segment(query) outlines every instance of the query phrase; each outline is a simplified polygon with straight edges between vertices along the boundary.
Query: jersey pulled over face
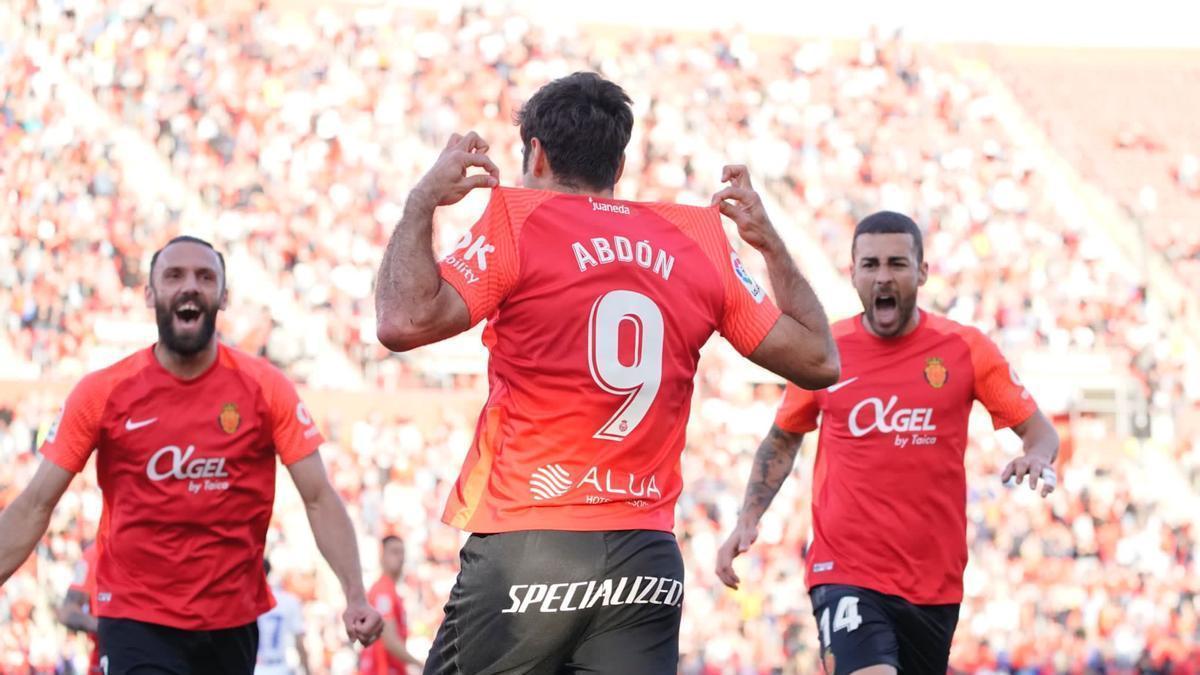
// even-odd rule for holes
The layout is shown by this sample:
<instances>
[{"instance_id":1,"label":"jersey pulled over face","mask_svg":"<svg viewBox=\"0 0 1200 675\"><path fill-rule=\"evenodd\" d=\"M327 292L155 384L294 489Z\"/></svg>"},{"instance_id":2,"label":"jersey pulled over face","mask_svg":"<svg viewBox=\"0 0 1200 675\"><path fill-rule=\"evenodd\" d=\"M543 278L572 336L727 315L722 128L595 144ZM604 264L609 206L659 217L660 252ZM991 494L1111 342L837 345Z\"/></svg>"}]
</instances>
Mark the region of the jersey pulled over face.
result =
<instances>
[{"instance_id":1,"label":"jersey pulled over face","mask_svg":"<svg viewBox=\"0 0 1200 675\"><path fill-rule=\"evenodd\" d=\"M290 382L270 364L222 345L212 367L194 380L179 380L157 362L150 348L85 377L71 393L59 420L49 433L42 450L47 459L73 473L83 469L94 448L97 452L96 468L104 505L97 539L96 614L101 617L133 619L188 630L212 630L248 624L270 608L272 600L262 569L263 548L274 499L276 454L289 465L317 450L323 439Z\"/></svg>"},{"instance_id":2,"label":"jersey pulled over face","mask_svg":"<svg viewBox=\"0 0 1200 675\"><path fill-rule=\"evenodd\" d=\"M467 302L473 324L487 317L484 341L489 350L490 395L479 420L476 435L444 514L446 523L477 533L535 529L594 530L623 529L672 530L674 504L682 488L679 467L699 350L716 330L744 355L753 352L780 315L759 285L746 272L725 238L717 209L618 201L541 191L497 187L482 218L441 263L441 274Z\"/></svg>"},{"instance_id":3,"label":"jersey pulled over face","mask_svg":"<svg viewBox=\"0 0 1200 675\"><path fill-rule=\"evenodd\" d=\"M842 381L824 390L812 393L789 385L776 419L777 427L797 434L821 428L813 479L813 542L806 562L808 587L829 583L859 586L904 598L916 604L945 604L962 602L962 574L967 561L965 455L970 408L977 399L988 409L997 430L1024 422L1037 410L1035 403L995 345L979 331L922 310L917 329L901 338L881 339L863 329L862 315L836 323L832 328L843 362Z\"/></svg>"}]
</instances>

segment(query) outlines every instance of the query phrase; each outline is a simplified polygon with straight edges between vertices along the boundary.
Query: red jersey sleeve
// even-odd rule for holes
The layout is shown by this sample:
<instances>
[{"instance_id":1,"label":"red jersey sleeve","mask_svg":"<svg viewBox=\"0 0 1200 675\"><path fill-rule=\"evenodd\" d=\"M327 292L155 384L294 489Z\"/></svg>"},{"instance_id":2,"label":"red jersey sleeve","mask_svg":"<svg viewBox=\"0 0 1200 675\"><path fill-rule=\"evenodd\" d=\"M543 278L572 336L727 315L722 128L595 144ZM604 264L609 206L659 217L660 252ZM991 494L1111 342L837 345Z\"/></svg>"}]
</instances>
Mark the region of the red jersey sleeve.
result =
<instances>
[{"instance_id":1,"label":"red jersey sleeve","mask_svg":"<svg viewBox=\"0 0 1200 675\"><path fill-rule=\"evenodd\" d=\"M41 447L41 453L53 463L70 472L77 473L82 470L99 441L103 413L113 386L111 378L102 370L83 378L70 393L57 420L52 424Z\"/></svg>"},{"instance_id":2,"label":"red jersey sleeve","mask_svg":"<svg viewBox=\"0 0 1200 675\"><path fill-rule=\"evenodd\" d=\"M976 329L968 328L964 334L969 346L974 375L975 397L990 411L995 429L1008 428L1024 422L1037 410L1037 404L1021 382L1014 369L1007 361L993 341Z\"/></svg>"},{"instance_id":3,"label":"red jersey sleeve","mask_svg":"<svg viewBox=\"0 0 1200 675\"><path fill-rule=\"evenodd\" d=\"M725 244L727 264L718 266L725 290L725 309L719 329L721 333L742 355L747 356L754 351L774 326L781 314L764 290L746 271L739 257L726 240Z\"/></svg>"},{"instance_id":4,"label":"red jersey sleeve","mask_svg":"<svg viewBox=\"0 0 1200 675\"><path fill-rule=\"evenodd\" d=\"M775 419L775 426L790 433L809 433L818 427L819 407L815 392L803 389L793 384L788 383Z\"/></svg>"},{"instance_id":5,"label":"red jersey sleeve","mask_svg":"<svg viewBox=\"0 0 1200 675\"><path fill-rule=\"evenodd\" d=\"M471 326L492 314L515 285L519 274L520 264L514 226L511 217L506 189L493 189L488 205L483 214L473 227L459 239L453 251L439 262L441 277L456 290L469 308Z\"/></svg>"},{"instance_id":6,"label":"red jersey sleeve","mask_svg":"<svg viewBox=\"0 0 1200 675\"><path fill-rule=\"evenodd\" d=\"M299 397L294 385L279 370L269 366L264 369L260 381L264 398L271 418L270 422L276 452L284 465L290 465L308 456L317 450L324 440L310 413Z\"/></svg>"},{"instance_id":7,"label":"red jersey sleeve","mask_svg":"<svg viewBox=\"0 0 1200 675\"><path fill-rule=\"evenodd\" d=\"M714 268L723 290L723 307L717 329L744 357L754 351L774 326L781 314L764 290L746 271L724 232L718 207L697 208L667 203L657 203L646 205L652 210L672 222L698 244Z\"/></svg>"}]
</instances>

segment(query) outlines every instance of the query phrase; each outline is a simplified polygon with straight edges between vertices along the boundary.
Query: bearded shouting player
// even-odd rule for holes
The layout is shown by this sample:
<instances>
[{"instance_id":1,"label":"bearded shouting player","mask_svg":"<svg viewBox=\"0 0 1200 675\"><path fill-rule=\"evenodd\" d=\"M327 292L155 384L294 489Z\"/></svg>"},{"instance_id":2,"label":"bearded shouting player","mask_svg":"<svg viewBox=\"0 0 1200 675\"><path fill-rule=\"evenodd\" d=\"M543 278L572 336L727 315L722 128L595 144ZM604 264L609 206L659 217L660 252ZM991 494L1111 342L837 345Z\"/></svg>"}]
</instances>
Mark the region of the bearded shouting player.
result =
<instances>
[{"instance_id":1,"label":"bearded shouting player","mask_svg":"<svg viewBox=\"0 0 1200 675\"><path fill-rule=\"evenodd\" d=\"M177 236L153 256L145 302L155 310L159 342L85 378L74 388L42 447L43 460L30 484L0 515L0 584L27 558L46 529L53 510L75 474L82 470L95 448L104 504L97 540L95 590L99 640L109 675L150 672L189 674L223 673L252 675L258 638L256 619L274 604L263 571L263 549L274 501L276 456L285 464L305 504L317 545L341 582L348 606L344 616L348 637L368 643L378 637L382 621L366 600L353 528L340 499L327 478L318 450L323 439L293 386L281 372L263 360L218 343L215 333L217 314L226 304L224 258L204 240Z\"/></svg>"},{"instance_id":2,"label":"bearded shouting player","mask_svg":"<svg viewBox=\"0 0 1200 675\"><path fill-rule=\"evenodd\" d=\"M461 570L425 668L426 674L543 673L675 674L677 667L684 564L673 532L674 506L682 488L680 464L699 350L716 330L752 361L805 387L822 388L838 380L838 359L824 312L776 233L743 167L726 167L722 180L732 183L704 207L624 202L612 198L634 121L629 99L620 87L591 73L578 73L544 85L523 107L519 121L524 154L524 189L499 188L486 143L474 133L452 137L442 155L412 191L382 264L376 298L379 339L397 351L447 338L487 318L490 393L464 466L444 512L445 522L473 533L461 552ZM439 266L431 247L432 218L436 207L457 202L474 187L494 187L484 216ZM721 213L736 222L740 236L763 254L782 313L745 271L723 233ZM467 175L471 166L488 172Z\"/></svg>"},{"instance_id":3,"label":"bearded shouting player","mask_svg":"<svg viewBox=\"0 0 1200 675\"><path fill-rule=\"evenodd\" d=\"M805 564L825 669L836 674L945 673L962 595L962 575L967 561L964 458L970 409L976 399L986 407L997 429L1012 428L1024 443L1024 454L1006 466L1000 479L1025 479L1044 496L1055 488L1054 462L1059 444L1056 432L997 348L982 332L918 308L917 295L928 274L920 229L909 217L893 212L877 212L856 225L852 247L852 280L865 309L861 315L833 324L833 332L844 363L841 381L817 393L788 386L774 425L758 449L737 527L718 552L717 573L726 585L736 589L739 583L731 562L754 542L762 515L791 470L803 436L821 426L812 490L813 539Z\"/></svg>"}]
</instances>

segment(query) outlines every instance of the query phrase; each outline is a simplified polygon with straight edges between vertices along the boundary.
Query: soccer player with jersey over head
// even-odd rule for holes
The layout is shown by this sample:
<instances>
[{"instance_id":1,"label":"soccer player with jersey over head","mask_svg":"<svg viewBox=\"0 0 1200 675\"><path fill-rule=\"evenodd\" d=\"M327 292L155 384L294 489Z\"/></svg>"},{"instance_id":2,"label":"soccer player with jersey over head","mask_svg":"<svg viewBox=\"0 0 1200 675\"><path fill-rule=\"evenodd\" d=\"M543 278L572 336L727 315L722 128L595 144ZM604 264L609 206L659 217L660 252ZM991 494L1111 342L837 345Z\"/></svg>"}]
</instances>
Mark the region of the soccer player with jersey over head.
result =
<instances>
[{"instance_id":1,"label":"soccer player with jersey over head","mask_svg":"<svg viewBox=\"0 0 1200 675\"><path fill-rule=\"evenodd\" d=\"M273 365L221 344L215 336L216 319L227 300L224 258L205 241L185 236L173 239L152 257L146 303L155 310L159 342L87 377L76 385L41 448L44 458L29 485L0 515L0 584L31 554L63 492L94 451L103 507L97 541L95 616L109 675L132 673L253 673L257 642L256 620L273 602L263 572L263 548L274 500L276 456L285 464L304 502L318 547L340 580L348 603L344 616L348 637L368 644L381 630L380 616L366 603L352 525L338 496L328 480L318 450L322 437L292 384Z\"/></svg>"},{"instance_id":2,"label":"soccer player with jersey over head","mask_svg":"<svg viewBox=\"0 0 1200 675\"><path fill-rule=\"evenodd\" d=\"M824 666L829 673L945 673L962 597L962 575L967 561L965 452L970 409L976 399L984 405L997 429L1012 428L1023 442L1024 453L1005 466L1000 479L1022 481L1045 496L1056 487L1057 433L993 342L980 331L918 308L917 295L928 274L920 228L909 217L889 211L865 217L856 227L852 247L852 278L865 312L834 324L833 330L843 361L842 380L816 393L788 386L773 426L757 451L737 526L718 552L717 575L733 589L740 583L731 562L754 543L760 519L791 470L803 435L820 427L812 493L812 542L805 560L807 585L811 594Z\"/></svg>"},{"instance_id":3,"label":"soccer player with jersey over head","mask_svg":"<svg viewBox=\"0 0 1200 675\"><path fill-rule=\"evenodd\" d=\"M620 87L592 73L577 73L542 86L521 109L518 122L524 148L522 189L498 187L498 171L487 155L488 144L476 134L453 135L435 164L412 190L381 265L376 294L378 338L392 350L405 350L453 336L486 319L490 390L473 442L443 515L446 523L473 533L461 551L461 569L425 667L425 673L676 673L684 570L673 530L674 506L682 488L680 464L699 350L716 330L752 361L804 387L821 388L837 381L839 362L824 312L777 235L743 167L727 167L721 179L731 184L716 194L708 208L614 200L634 119L628 97ZM492 188L484 215L439 265L431 248L435 208L457 202L474 188ZM748 274L724 235L721 213L735 221L740 236L764 256L779 309Z\"/></svg>"},{"instance_id":4,"label":"soccer player with jersey over head","mask_svg":"<svg viewBox=\"0 0 1200 675\"><path fill-rule=\"evenodd\" d=\"M360 654L359 675L408 675L410 665L420 669L425 665L407 650L408 627L405 607L396 587L403 573L406 553L403 540L396 535L387 535L381 541L381 576L368 590L368 601L383 618L384 626L380 639Z\"/></svg>"}]
</instances>

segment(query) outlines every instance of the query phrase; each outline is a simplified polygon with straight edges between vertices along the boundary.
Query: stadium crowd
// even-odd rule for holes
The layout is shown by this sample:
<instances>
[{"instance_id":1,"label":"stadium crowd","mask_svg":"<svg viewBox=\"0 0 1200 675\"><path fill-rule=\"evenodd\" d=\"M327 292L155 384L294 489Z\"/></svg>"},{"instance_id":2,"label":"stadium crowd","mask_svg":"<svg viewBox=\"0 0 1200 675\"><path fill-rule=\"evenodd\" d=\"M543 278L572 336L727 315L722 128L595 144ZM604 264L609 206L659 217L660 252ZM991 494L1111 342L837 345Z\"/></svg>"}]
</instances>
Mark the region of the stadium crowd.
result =
<instances>
[{"instance_id":1,"label":"stadium crowd","mask_svg":"<svg viewBox=\"0 0 1200 675\"><path fill-rule=\"evenodd\" d=\"M657 33L578 35L550 32L517 15L478 10L435 14L378 10L348 16L323 9L313 16L263 11L202 17L187 3L95 2L65 10L53 2L26 8L30 55L15 51L13 125L42 160L27 173L47 179L24 200L29 222L20 230L18 258L31 258L17 282L43 286L12 298L17 322L31 313L50 315L42 330L78 335L54 319L55 307L77 307L81 296L96 303L89 315L123 307L111 279L102 287L47 273L72 226L40 203L105 215L120 204L122 216L88 248L117 247L119 282L138 280L148 250L165 235L164 221L210 218L220 243L248 253L275 289L295 294L295 308L321 317L333 343L347 351L373 385L392 385L405 374L372 339L371 279L408 187L454 129L474 128L492 141L506 182L519 176L519 141L511 122L516 105L544 80L581 68L597 68L628 86L638 118L620 197L704 202L722 163L738 158L770 183L796 225L816 234L834 261L845 261L851 227L861 216L881 207L913 213L928 229L935 282L931 305L995 333L1005 347L1110 348L1144 362L1130 371L1158 387L1157 363L1179 360L1179 345L1142 328L1177 312L1148 303L1140 276L1083 223L1068 221L1054 211L1059 198L1035 172L1021 143L1004 135L989 91L895 38L864 40L856 54L841 54L821 43L792 42L755 51L743 36L716 36L704 44ZM106 157L112 151L63 119L51 84L32 58L60 63L110 115L156 148L198 200L165 209L156 199L143 199ZM440 227L440 248L448 251L473 210L461 208ZM40 370L62 370L65 347L39 349L27 335L22 352L41 351ZM276 362L292 363L303 338L280 336L269 351ZM265 344L273 326L255 325L249 343ZM101 166L86 179L58 173ZM86 256L76 265L53 268L90 269Z\"/></svg>"},{"instance_id":2,"label":"stadium crowd","mask_svg":"<svg viewBox=\"0 0 1200 675\"><path fill-rule=\"evenodd\" d=\"M1200 127L1189 112L1200 100L1200 90L1188 79L1182 66L1193 57L1189 50L1151 49L1129 50L1074 50L1050 55L1045 48L1011 47L989 50L998 71L1051 142L1080 173L1113 200L1138 226L1140 235L1167 258L1177 279L1195 291L1200 257L1200 233L1195 226L1196 199L1200 198L1200 160L1196 155L1200 142ZM1110 100L1113 81L1122 84L1122 104L1117 106L1097 105Z\"/></svg>"},{"instance_id":3,"label":"stadium crowd","mask_svg":"<svg viewBox=\"0 0 1200 675\"><path fill-rule=\"evenodd\" d=\"M1154 303L1138 274L1096 234L1056 213L1057 195L1032 165L1021 140L1007 136L986 88L901 40L873 35L847 53L823 43L790 41L759 48L737 33L688 38L657 33L557 32L516 14L479 9L429 14L399 9L295 14L264 9L206 14L191 2L25 2L7 9L21 18L0 30L0 188L9 214L0 224L0 250L15 264L0 267L0 352L7 378L70 379L138 345L149 317L140 295L150 252L181 228L202 228L230 258L234 300L221 328L226 340L271 357L298 380L321 386L318 351L343 351L367 387L459 386L475 397L480 383L439 377L408 356L389 356L373 339L372 278L404 194L452 131L475 129L489 139L506 184L519 176L520 146L510 120L521 99L549 78L592 67L628 87L638 119L618 197L705 202L723 162L745 161L784 208L793 226L808 231L842 268L853 222L880 207L908 212L928 228L926 305L994 335L1005 350L1106 351L1167 419L1194 414L1200 395L1200 354L1173 319L1181 310ZM971 563L952 664L959 671L1070 672L1119 668L1200 673L1200 563L1196 560L1200 435L1162 431L1151 440L1111 442L1100 419L1074 415L1058 493L1044 504L998 483L1008 448L982 424L968 454ZM770 424L780 390L731 375L717 354L703 362L677 524L689 575L682 647L686 674L816 672L816 634L799 562L808 535L807 468L799 468L767 516L742 591L724 591L712 572L717 547L733 524L753 450ZM404 585L415 651L428 647L455 573L460 536L436 521L471 433L474 419L442 410L422 410L400 419L327 409L325 461L357 524L370 577L379 537L392 531L405 537L410 554ZM34 560L0 594L0 673L50 672L67 661L78 664L86 644L55 625L53 611L99 518L100 498L90 469L74 483ZM268 549L285 585L305 601L310 662L337 673L349 672L355 659L339 632L336 581L318 565L299 499L282 487ZM34 449L62 401L41 390L0 409L0 506L10 500L35 467ZM439 221L439 248L449 250L478 200ZM165 176L137 161L117 139L151 148ZM184 190L146 189L165 181Z\"/></svg>"}]
</instances>

